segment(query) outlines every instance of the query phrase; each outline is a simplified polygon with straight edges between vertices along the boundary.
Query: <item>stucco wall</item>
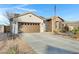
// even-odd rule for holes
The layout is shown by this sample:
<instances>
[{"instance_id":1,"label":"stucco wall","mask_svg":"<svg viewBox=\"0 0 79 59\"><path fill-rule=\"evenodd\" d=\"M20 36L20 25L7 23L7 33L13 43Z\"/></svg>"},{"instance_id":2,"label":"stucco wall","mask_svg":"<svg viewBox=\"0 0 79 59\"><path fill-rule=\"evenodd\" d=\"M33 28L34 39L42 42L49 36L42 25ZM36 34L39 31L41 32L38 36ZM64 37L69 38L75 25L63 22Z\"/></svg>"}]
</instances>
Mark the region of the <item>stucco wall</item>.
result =
<instances>
[{"instance_id":1,"label":"stucco wall","mask_svg":"<svg viewBox=\"0 0 79 59\"><path fill-rule=\"evenodd\" d=\"M61 31L63 31L64 25L64 21L63 21L58 17L52 17L50 20L46 21L47 31L48 32Z\"/></svg>"},{"instance_id":2,"label":"stucco wall","mask_svg":"<svg viewBox=\"0 0 79 59\"><path fill-rule=\"evenodd\" d=\"M18 34L18 22L14 22L16 21L12 22L12 33L14 34Z\"/></svg>"},{"instance_id":3,"label":"stucco wall","mask_svg":"<svg viewBox=\"0 0 79 59\"><path fill-rule=\"evenodd\" d=\"M58 17L53 17L52 20L52 25L54 25L52 28L52 32L54 30L59 31L63 31L64 25L64 21ZM57 26L57 27L56 28L56 26Z\"/></svg>"},{"instance_id":4,"label":"stucco wall","mask_svg":"<svg viewBox=\"0 0 79 59\"><path fill-rule=\"evenodd\" d=\"M46 31L48 32L52 32L52 20L48 20L50 21L46 21Z\"/></svg>"},{"instance_id":5,"label":"stucco wall","mask_svg":"<svg viewBox=\"0 0 79 59\"><path fill-rule=\"evenodd\" d=\"M2 25L0 25L0 33L4 33L4 26Z\"/></svg>"},{"instance_id":6,"label":"stucco wall","mask_svg":"<svg viewBox=\"0 0 79 59\"><path fill-rule=\"evenodd\" d=\"M39 25L23 25L21 26L22 28L20 28L22 31L24 31L24 32L33 32L34 31L35 32L36 31L36 32L44 32L45 31L45 25L43 21L43 19L41 19L41 18L35 15L32 14L26 14L26 15L23 15L16 18L13 18L14 21L16 21L16 22L20 22L20 23L30 23L31 24L31 23L38 23ZM31 27L31 28L30 28ZM24 28L24 29L23 28ZM26 29L25 29L26 28ZM29 28L29 29L28 28Z\"/></svg>"},{"instance_id":7,"label":"stucco wall","mask_svg":"<svg viewBox=\"0 0 79 59\"><path fill-rule=\"evenodd\" d=\"M27 14L16 18L14 18L15 21L20 22L28 22L39 23L43 22L43 20L36 16L31 14Z\"/></svg>"}]
</instances>

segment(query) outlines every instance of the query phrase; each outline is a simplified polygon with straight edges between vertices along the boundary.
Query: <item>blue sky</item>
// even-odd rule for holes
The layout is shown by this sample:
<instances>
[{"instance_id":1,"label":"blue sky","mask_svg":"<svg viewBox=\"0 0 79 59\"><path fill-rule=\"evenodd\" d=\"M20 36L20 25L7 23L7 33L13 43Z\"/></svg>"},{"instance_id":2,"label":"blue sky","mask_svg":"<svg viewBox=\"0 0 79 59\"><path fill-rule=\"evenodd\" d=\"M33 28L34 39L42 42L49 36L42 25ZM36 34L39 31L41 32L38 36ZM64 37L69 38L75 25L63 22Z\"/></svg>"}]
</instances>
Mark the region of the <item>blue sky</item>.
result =
<instances>
[{"instance_id":1,"label":"blue sky","mask_svg":"<svg viewBox=\"0 0 79 59\"><path fill-rule=\"evenodd\" d=\"M0 7L0 15L4 15L5 11L7 11L17 13L31 12L37 13L35 14L42 16L46 18L50 18L50 17L54 16L54 7L55 5L53 4L1 4ZM56 15L61 17L66 21L79 21L79 4L56 4L56 6L56 12L57 10ZM5 20L0 18L0 23L6 23L7 25L8 22L5 18Z\"/></svg>"}]
</instances>

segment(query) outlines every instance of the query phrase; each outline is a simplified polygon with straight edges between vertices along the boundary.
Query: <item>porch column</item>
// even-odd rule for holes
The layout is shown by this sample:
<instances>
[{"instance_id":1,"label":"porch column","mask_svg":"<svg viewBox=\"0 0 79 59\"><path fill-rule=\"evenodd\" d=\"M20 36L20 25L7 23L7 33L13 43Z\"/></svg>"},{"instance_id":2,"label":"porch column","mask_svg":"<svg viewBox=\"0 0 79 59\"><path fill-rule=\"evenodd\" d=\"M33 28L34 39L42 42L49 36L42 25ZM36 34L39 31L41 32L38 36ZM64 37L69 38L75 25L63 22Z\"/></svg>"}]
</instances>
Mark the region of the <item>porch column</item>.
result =
<instances>
[{"instance_id":1,"label":"porch column","mask_svg":"<svg viewBox=\"0 0 79 59\"><path fill-rule=\"evenodd\" d=\"M44 32L45 30L45 24L44 23L40 23L40 32Z\"/></svg>"},{"instance_id":2,"label":"porch column","mask_svg":"<svg viewBox=\"0 0 79 59\"><path fill-rule=\"evenodd\" d=\"M18 34L18 22L13 21L12 24L12 34Z\"/></svg>"}]
</instances>

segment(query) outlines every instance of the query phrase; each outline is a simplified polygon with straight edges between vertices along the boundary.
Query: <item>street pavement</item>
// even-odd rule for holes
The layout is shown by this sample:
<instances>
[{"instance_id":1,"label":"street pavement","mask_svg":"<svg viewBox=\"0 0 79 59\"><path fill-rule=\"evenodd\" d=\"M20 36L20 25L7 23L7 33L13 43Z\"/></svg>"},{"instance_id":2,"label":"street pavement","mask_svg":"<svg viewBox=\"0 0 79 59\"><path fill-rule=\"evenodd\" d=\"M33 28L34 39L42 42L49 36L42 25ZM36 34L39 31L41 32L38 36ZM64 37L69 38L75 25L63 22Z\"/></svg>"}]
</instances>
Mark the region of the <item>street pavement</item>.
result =
<instances>
[{"instance_id":1,"label":"street pavement","mask_svg":"<svg viewBox=\"0 0 79 59\"><path fill-rule=\"evenodd\" d=\"M78 44L79 46L79 41L76 41L71 38L62 36L63 35L55 35L49 32L47 33L24 33L20 34L21 38L33 48L31 49L35 49L33 50L37 52L35 53L42 54L78 54L79 52L79 48Z\"/></svg>"}]
</instances>

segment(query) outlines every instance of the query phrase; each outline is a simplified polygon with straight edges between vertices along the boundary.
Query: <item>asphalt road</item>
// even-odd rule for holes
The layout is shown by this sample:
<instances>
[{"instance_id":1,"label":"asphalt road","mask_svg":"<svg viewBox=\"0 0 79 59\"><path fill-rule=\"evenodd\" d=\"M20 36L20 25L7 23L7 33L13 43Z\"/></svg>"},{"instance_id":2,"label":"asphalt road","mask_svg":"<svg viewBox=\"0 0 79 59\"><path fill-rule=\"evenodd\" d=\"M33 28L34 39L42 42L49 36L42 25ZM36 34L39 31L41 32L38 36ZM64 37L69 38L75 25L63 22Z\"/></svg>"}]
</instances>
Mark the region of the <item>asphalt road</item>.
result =
<instances>
[{"instance_id":1,"label":"asphalt road","mask_svg":"<svg viewBox=\"0 0 79 59\"><path fill-rule=\"evenodd\" d=\"M78 54L79 52L79 41L76 41L71 38L60 36L62 35L54 35L51 33L23 33L19 35L21 36L24 41L25 39L25 42L29 44L36 52L36 53L41 54Z\"/></svg>"}]
</instances>

